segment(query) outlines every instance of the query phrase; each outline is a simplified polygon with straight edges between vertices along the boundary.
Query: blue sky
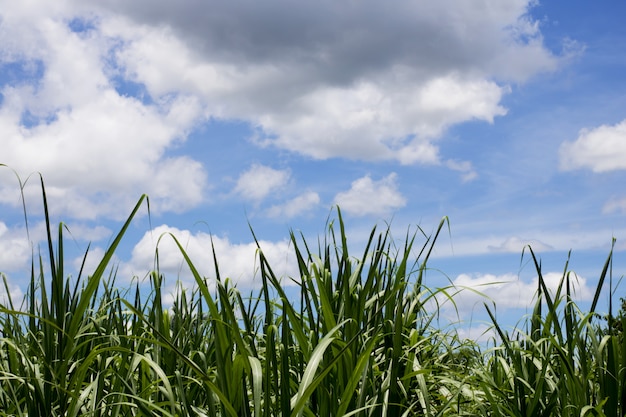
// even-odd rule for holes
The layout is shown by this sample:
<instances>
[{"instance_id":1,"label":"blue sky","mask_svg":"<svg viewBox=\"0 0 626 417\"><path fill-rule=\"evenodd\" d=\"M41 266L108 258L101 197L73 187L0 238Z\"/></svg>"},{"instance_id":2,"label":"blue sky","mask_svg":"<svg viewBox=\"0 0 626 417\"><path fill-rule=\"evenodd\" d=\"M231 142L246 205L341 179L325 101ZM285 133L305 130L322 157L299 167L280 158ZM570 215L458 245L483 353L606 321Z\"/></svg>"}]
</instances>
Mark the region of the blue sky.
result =
<instances>
[{"instance_id":1,"label":"blue sky","mask_svg":"<svg viewBox=\"0 0 626 417\"><path fill-rule=\"evenodd\" d=\"M243 288L254 286L254 252L249 221L277 269L287 276L295 273L287 239L290 228L316 240L336 204L342 208L355 255L373 227L390 221L394 236L402 239L408 228L433 232L444 215L450 219L451 235L442 236L433 255L431 285L455 284L479 288L498 302L498 311L513 320L522 316L532 297L534 272L520 257L524 246L530 244L543 260L544 272L555 280L572 249L571 269L579 275L581 302L588 301L612 241L616 237L614 276L623 276L626 228L626 31L622 21L626 8L624 2L444 1L327 1L296 3L283 0L216 2L114 1L34 1L0 3L0 162L11 168L0 169L0 270L6 274L13 296L24 294L32 251L44 236L38 182L31 176L24 191L30 219L30 242L24 227L17 175L24 180L34 173L43 174L54 221L65 221L71 230L77 256L91 242L92 265L142 194L150 195L150 222L144 209L118 252L119 284L145 276L152 266L158 235L169 230L185 241L200 269L210 276L209 235L213 235L221 269ZM171 290L178 276L185 285L191 285L170 242L161 242L160 260ZM481 301L467 291L456 300L463 316L481 313Z\"/></svg>"}]
</instances>

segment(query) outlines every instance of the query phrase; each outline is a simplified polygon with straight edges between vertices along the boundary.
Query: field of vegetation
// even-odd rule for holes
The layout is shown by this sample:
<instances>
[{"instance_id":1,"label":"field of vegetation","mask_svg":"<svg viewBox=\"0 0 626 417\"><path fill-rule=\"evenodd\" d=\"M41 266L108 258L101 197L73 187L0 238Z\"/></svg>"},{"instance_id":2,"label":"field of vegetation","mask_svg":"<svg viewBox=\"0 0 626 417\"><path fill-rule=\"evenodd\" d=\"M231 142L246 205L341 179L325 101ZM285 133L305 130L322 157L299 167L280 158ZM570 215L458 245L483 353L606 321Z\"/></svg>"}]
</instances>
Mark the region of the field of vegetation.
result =
<instances>
[{"instance_id":1,"label":"field of vegetation","mask_svg":"<svg viewBox=\"0 0 626 417\"><path fill-rule=\"evenodd\" d=\"M601 317L594 313L603 288L611 278L612 251L608 256L589 311L581 311L571 297L573 276L566 265L558 291L550 293L543 279L539 260L529 247L527 253L535 263L539 279L534 310L515 333L506 332L499 324L487 299L484 307L493 321L494 340L487 346L460 339L453 328L440 329L435 325L438 299L453 302L455 289L430 289L422 281L435 240L448 223L444 218L433 236L410 234L401 242L393 241L388 230L373 229L364 251L351 254L340 211L315 246L293 233L291 237L300 276L293 277L299 296L288 295L259 247L258 254L260 289L244 294L216 269L213 277L202 277L175 236L162 237L175 240L197 284L191 290L177 293L171 307L163 305L162 285L164 278L157 268L150 274L150 293L134 288L117 289L113 254L146 197L141 198L97 266L70 279L64 267L64 225L51 226L43 193L48 239L45 254L33 258L29 289L24 300L9 300L0 307L0 415L8 416L434 416L625 416L626 348L622 331L626 318L623 313Z\"/></svg>"}]
</instances>

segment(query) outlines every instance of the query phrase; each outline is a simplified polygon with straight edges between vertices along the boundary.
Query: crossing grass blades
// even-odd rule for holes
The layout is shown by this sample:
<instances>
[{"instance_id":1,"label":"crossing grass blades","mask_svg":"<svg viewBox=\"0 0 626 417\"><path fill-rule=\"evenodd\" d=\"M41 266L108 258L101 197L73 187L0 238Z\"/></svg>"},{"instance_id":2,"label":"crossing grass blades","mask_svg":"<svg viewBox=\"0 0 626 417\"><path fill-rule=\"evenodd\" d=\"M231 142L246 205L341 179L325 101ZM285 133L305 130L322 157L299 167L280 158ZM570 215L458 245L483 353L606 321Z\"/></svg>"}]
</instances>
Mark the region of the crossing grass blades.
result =
<instances>
[{"instance_id":1,"label":"crossing grass blades","mask_svg":"<svg viewBox=\"0 0 626 417\"><path fill-rule=\"evenodd\" d=\"M623 308L617 316L600 317L594 312L606 279L611 278L612 250L604 264L590 311L582 312L571 299L573 274L565 267L557 293L548 292L538 259L529 247L524 255L533 258L539 278L534 312L511 335L498 323L492 305L485 303L496 336L488 348L460 338L453 328L439 329L436 324L440 300L454 301L455 288L431 289L423 284L427 263L439 234L448 224L444 217L432 237L422 233L409 234L399 243L392 239L389 230L372 230L363 253L351 254L340 210L314 249L302 236L290 235L300 274L291 278L297 286L298 297L289 294L272 268L259 245L258 255L260 290L244 294L216 268L212 277L201 276L181 243L171 234L159 238L174 240L196 283L193 289L177 292L171 306L164 306L163 277L158 268L149 274L150 293L140 290L139 283L124 289L117 288L113 255L134 217L148 199L141 197L93 272L82 268L75 280L67 276L64 266L64 224L60 224L53 235L42 179L42 194L47 237L46 253L33 256L28 290L24 300L10 300L0 307L0 415L5 416L405 416L625 416L626 345L622 333L626 319ZM7 279L3 274L5 290L9 294Z\"/></svg>"}]
</instances>

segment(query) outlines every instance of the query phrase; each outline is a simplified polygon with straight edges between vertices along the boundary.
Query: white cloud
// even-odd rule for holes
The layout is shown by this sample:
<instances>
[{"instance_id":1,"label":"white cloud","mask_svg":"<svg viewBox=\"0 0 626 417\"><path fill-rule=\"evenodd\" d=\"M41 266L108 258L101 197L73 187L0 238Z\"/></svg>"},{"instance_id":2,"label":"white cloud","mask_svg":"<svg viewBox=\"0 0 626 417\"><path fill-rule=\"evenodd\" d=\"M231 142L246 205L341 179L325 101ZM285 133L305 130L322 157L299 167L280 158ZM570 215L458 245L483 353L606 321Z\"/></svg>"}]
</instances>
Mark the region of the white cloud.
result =
<instances>
[{"instance_id":1,"label":"white cloud","mask_svg":"<svg viewBox=\"0 0 626 417\"><path fill-rule=\"evenodd\" d=\"M320 203L320 198L318 193L311 191L303 193L281 205L273 205L268 211L268 215L271 217L283 217L289 219L316 208Z\"/></svg>"},{"instance_id":2,"label":"white cloud","mask_svg":"<svg viewBox=\"0 0 626 417\"><path fill-rule=\"evenodd\" d=\"M521 280L516 274L507 274L499 275L487 274L475 275L461 274L451 283L459 289L465 288L454 296L454 300L460 314L484 309L483 303L490 304L495 301L498 310L533 307L538 286L538 280L536 276L528 282ZM573 287L574 299L578 301L589 300L593 297L594 289L588 286L585 278L571 274L570 276ZM553 297L562 277L562 273L556 272L543 273L546 285Z\"/></svg>"},{"instance_id":3,"label":"white cloud","mask_svg":"<svg viewBox=\"0 0 626 417\"><path fill-rule=\"evenodd\" d=\"M519 253L521 254L523 250L526 246L530 246L535 252L547 251L555 249L553 247L535 239L522 239L516 236L508 238L499 244L497 245L489 245L488 247L489 251L496 252Z\"/></svg>"},{"instance_id":4,"label":"white cloud","mask_svg":"<svg viewBox=\"0 0 626 417\"><path fill-rule=\"evenodd\" d=\"M261 63L280 62L309 69L293 76L301 79L315 73L324 72L338 83L350 73L370 73L392 61L411 66L417 65L435 73L452 66L466 70L488 69L499 77L522 80L541 70L553 68L557 61L543 46L538 23L526 13L535 1L515 0L504 3L494 0L473 4L456 0L448 0L436 3L408 2L396 3L392 9L373 0L356 3L341 3L325 0L310 4L294 4L284 0L271 0L261 4L251 1L232 3L215 2L202 4L189 0L177 2L139 0L131 3L115 0L99 0L90 2L80 1L126 16L148 27L166 28L180 38L196 44L200 53L221 62L233 61L245 64L252 61Z\"/></svg>"},{"instance_id":5,"label":"white cloud","mask_svg":"<svg viewBox=\"0 0 626 417\"><path fill-rule=\"evenodd\" d=\"M369 215L384 215L396 209L403 207L406 203L406 199L398 190L395 173L391 173L386 177L378 181L373 181L369 175L356 180L352 184L351 188L347 191L338 193L335 197L334 202L340 207L342 211L360 216Z\"/></svg>"},{"instance_id":6,"label":"white cloud","mask_svg":"<svg viewBox=\"0 0 626 417\"><path fill-rule=\"evenodd\" d=\"M560 152L560 167L564 170L584 169L585 168L590 169L594 172L603 172L626 169L626 120L614 125L603 125L593 129L585 129L581 130L577 139L572 142L565 142L561 145Z\"/></svg>"},{"instance_id":7,"label":"white cloud","mask_svg":"<svg viewBox=\"0 0 626 417\"><path fill-rule=\"evenodd\" d=\"M448 126L470 120L490 121L507 111L498 104L509 87L495 83L493 79L522 81L538 72L555 69L560 61L543 46L538 24L527 13L531 3L521 0L508 2L488 1L478 5L456 0L434 3L406 2L390 8L371 0L352 4L327 1L296 5L283 1L205 4L184 1L173 4L158 1L125 3L112 0L91 3L116 15L101 21L100 29L110 37L119 37L125 41L115 51L116 60L125 68L127 77L142 84L155 96L180 92L199 96L212 116L247 120L260 128L257 143L277 146L318 158L343 157L359 159L394 159L406 164L438 162L438 150L435 141Z\"/></svg>"},{"instance_id":8,"label":"white cloud","mask_svg":"<svg viewBox=\"0 0 626 417\"><path fill-rule=\"evenodd\" d=\"M4 222L0 221L0 272L6 273L19 270L25 271L29 270L28 265L32 255L32 247L28 240L26 232L23 228L14 229L7 226Z\"/></svg>"},{"instance_id":9,"label":"white cloud","mask_svg":"<svg viewBox=\"0 0 626 417\"><path fill-rule=\"evenodd\" d=\"M36 261L34 267L39 270L39 256L44 264L44 273L47 269L48 259L46 226L44 221L34 221L30 218L28 231L22 226L10 227L0 220L0 273L4 273L13 277L13 284L24 288L28 285L32 260ZM86 247L78 242L95 241L111 236L111 231L103 226L90 227L80 223L64 224L63 233L65 244L65 249L64 253L67 259L76 255L71 264L66 262L66 274L76 277L81 265ZM97 247L92 247L89 251L85 268L86 273L91 273L102 258L104 251ZM56 236L57 231L53 225L53 240Z\"/></svg>"},{"instance_id":10,"label":"white cloud","mask_svg":"<svg viewBox=\"0 0 626 417\"><path fill-rule=\"evenodd\" d=\"M81 223L70 222L65 224L67 231L64 231L64 235L71 238L73 240L78 240L90 242L97 241L106 238L111 237L113 234L112 230L103 226L96 226L92 227Z\"/></svg>"},{"instance_id":11,"label":"white cloud","mask_svg":"<svg viewBox=\"0 0 626 417\"><path fill-rule=\"evenodd\" d=\"M42 171L49 186L51 205L80 218L123 217L142 192L150 194L153 211L184 211L203 202L209 181L202 165L190 157L166 157L167 150L184 140L189 132L209 117L242 120L257 128L256 144L280 147L316 158L341 157L368 160L394 160L404 164L440 164L437 140L449 126L471 120L491 121L507 112L499 102L509 90L507 83L523 81L539 72L554 70L562 60L544 47L538 24L526 13L534 2L489 0L475 5L462 0L435 2L404 2L391 6L370 0L354 3L325 0L312 4L272 0L265 2L138 1L124 2L116 0L48 2L35 1L3 4L0 32L0 61L16 64L26 76L1 88L0 139L4 160L22 175ZM145 91L135 97L121 93L115 88L130 83ZM447 163L472 180L474 170ZM84 23L85 30L73 32L70 23ZM250 198L261 199L268 191L258 190Z\"/></svg>"},{"instance_id":12,"label":"white cloud","mask_svg":"<svg viewBox=\"0 0 626 417\"><path fill-rule=\"evenodd\" d=\"M259 286L260 282L258 269L259 267L256 242L234 243L227 238L215 236L202 232L194 233L165 225L161 225L146 233L133 248L131 260L122 265L120 275L126 277L136 276L142 278L154 268L155 250L158 241L159 268L168 281L169 289L173 292L176 278L180 280L187 289L195 286L195 282L186 265L180 251L169 234L174 235L185 249L195 267L203 277L215 279L215 271L212 252L214 246L222 279L229 278L236 282L239 287ZM274 242L260 240L259 243L274 272L288 286L290 282L289 277L298 278L297 265L291 255L290 244L287 240Z\"/></svg>"},{"instance_id":13,"label":"white cloud","mask_svg":"<svg viewBox=\"0 0 626 417\"><path fill-rule=\"evenodd\" d=\"M274 145L323 159L338 156L348 158L369 160L394 159L404 164L422 163L429 164L438 162L438 149L433 143L449 125L468 120L479 119L491 122L494 116L503 115L507 112L498 104L503 93L502 88L491 82L461 78L455 75L443 76L417 83L413 80L412 69L405 68L401 69L394 68L379 81L358 82L354 85L338 87L321 87L298 98L290 109L273 114L267 113L260 116L259 123L269 135L270 139L259 139L259 144Z\"/></svg>"},{"instance_id":14,"label":"white cloud","mask_svg":"<svg viewBox=\"0 0 626 417\"><path fill-rule=\"evenodd\" d=\"M184 139L187 131L201 115L200 103L192 96L178 95L149 104L118 93L115 88L115 65L108 57L119 41L94 30L82 34L72 33L67 23L72 14L44 16L33 9L19 15L3 15L3 29L0 33L0 58L33 68L31 76L1 88L3 98L0 110L0 143L3 150L2 159L23 177L33 172L41 172L44 176L53 208L62 209L78 218L93 218L97 216L123 216L142 192L150 193L155 211L180 211L196 205L203 199L203 191L206 185L206 175L201 165L187 157L165 158L166 148Z\"/></svg>"},{"instance_id":15,"label":"white cloud","mask_svg":"<svg viewBox=\"0 0 626 417\"><path fill-rule=\"evenodd\" d=\"M8 308L9 306L9 299L11 300L15 309L20 309L24 296L24 294L19 286L12 283L9 277L0 273L0 304ZM7 289L4 284L5 279L8 289L8 294Z\"/></svg>"},{"instance_id":16,"label":"white cloud","mask_svg":"<svg viewBox=\"0 0 626 417\"><path fill-rule=\"evenodd\" d=\"M246 199L252 200L257 202L262 200L272 193L275 193L286 185L291 175L288 170L277 170L270 167L258 164L253 164L249 169L241 174L238 180L234 191Z\"/></svg>"},{"instance_id":17,"label":"white cloud","mask_svg":"<svg viewBox=\"0 0 626 417\"><path fill-rule=\"evenodd\" d=\"M459 327L456 329L460 340L464 340L467 339L472 340L478 343L486 343L491 342L498 339L497 333L493 327L493 326L485 324L474 325L476 326L466 327Z\"/></svg>"}]
</instances>

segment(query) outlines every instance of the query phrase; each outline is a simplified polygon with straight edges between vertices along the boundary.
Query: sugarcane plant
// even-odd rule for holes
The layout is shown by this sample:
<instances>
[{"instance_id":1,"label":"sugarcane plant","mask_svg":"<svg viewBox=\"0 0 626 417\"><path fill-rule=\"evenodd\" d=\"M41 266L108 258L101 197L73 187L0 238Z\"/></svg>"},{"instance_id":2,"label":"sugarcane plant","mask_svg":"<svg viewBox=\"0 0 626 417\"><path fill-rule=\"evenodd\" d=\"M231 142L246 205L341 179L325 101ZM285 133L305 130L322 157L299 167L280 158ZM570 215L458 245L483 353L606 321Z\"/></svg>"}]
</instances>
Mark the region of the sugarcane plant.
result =
<instances>
[{"instance_id":1,"label":"sugarcane plant","mask_svg":"<svg viewBox=\"0 0 626 417\"><path fill-rule=\"evenodd\" d=\"M157 244L154 270L147 272L147 286L136 278L128 288L118 289L114 254L136 215L145 206L149 212L149 197L142 195L94 269L87 270L87 247L77 277L70 277L65 266L64 239L68 229L62 222L54 230L50 220L44 182L40 179L47 239L42 250L33 250L28 289L23 301L8 299L0 305L0 416L339 416L549 416L624 416L625 410L626 349L622 332L626 319L623 313L603 319L595 311L607 279L612 290L612 250L601 272L590 311L581 311L572 298L575 274L565 266L560 286L551 293L543 277L540 260L530 247L524 250L534 263L539 278L533 313L511 334L499 324L494 306L485 303L495 336L488 347L460 337L455 328L438 325L440 303L454 303L454 294L460 290L446 281L433 290L424 284L427 264L440 233L450 226L444 217L431 235L419 228L398 241L393 238L389 226L380 231L375 226L357 256L351 253L343 217L338 207L314 247L300 234L289 234L298 272L296 276L277 276L251 227L251 235L257 244L258 278L261 284L257 289L240 289L232 279L221 274L215 249L207 253L216 267L210 276L202 276L176 235L162 234L158 240L172 239L193 278L194 288L178 288L169 304L163 292L165 276L160 269ZM7 276L2 277L8 295Z\"/></svg>"}]
</instances>

